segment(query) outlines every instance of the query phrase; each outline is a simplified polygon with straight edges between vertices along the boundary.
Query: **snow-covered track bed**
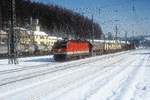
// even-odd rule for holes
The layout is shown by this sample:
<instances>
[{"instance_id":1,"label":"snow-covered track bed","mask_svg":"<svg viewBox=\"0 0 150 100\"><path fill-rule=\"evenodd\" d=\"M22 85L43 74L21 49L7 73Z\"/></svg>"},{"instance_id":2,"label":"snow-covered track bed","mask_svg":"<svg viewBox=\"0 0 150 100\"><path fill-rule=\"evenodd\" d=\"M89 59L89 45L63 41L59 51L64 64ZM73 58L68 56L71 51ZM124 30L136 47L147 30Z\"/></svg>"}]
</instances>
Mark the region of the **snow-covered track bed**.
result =
<instances>
[{"instance_id":1,"label":"snow-covered track bed","mask_svg":"<svg viewBox=\"0 0 150 100\"><path fill-rule=\"evenodd\" d=\"M14 70L11 74L6 72L7 73L1 73L2 76L0 82L9 82L11 83L0 85L0 99L5 100L9 100L10 97L13 100L128 100L130 99L137 100L133 97L138 89L135 87L142 78L140 76L143 72L144 68L148 62L150 56L148 50L139 49L137 50L129 51L125 52L94 57L73 61L57 63L53 65L48 64L44 66L42 63L39 68L35 68L29 67L32 69L27 69L19 71L15 72ZM18 81L12 81L16 79Z\"/></svg>"},{"instance_id":2,"label":"snow-covered track bed","mask_svg":"<svg viewBox=\"0 0 150 100\"><path fill-rule=\"evenodd\" d=\"M116 77L114 74L113 77L111 80L107 81L107 82L102 88L102 89L99 88L97 92L96 90L94 94L93 92L93 96L92 94L87 100L93 100L97 98L101 100L129 100L126 98L127 99L123 99L123 96L127 91L129 84L131 84L134 80L135 76L137 75L138 71L142 66L143 60L141 60L145 58L143 57L140 59L135 60L131 63L127 64L125 69L118 73L117 73ZM106 90L104 93L103 90Z\"/></svg>"},{"instance_id":3,"label":"snow-covered track bed","mask_svg":"<svg viewBox=\"0 0 150 100\"><path fill-rule=\"evenodd\" d=\"M133 60L133 59L130 61L126 63L119 66L117 66L119 62L120 63L125 61L127 60L123 59L117 62L107 65L102 69L99 68L95 69L95 71L94 72L83 77L83 76L76 81L72 82L72 84L66 84L69 86L64 86L67 88L63 89L65 88L60 89L60 91L53 94L50 95L52 96L47 96L49 97L45 99L47 99L54 100L52 99L57 100L61 100L61 98L64 98L66 100L72 99L73 100L85 100L87 99L97 91L101 88L109 82L107 81L111 81L111 79L112 79L120 73L126 69L126 66L134 61ZM82 96L77 96L81 94L82 94ZM74 94L72 97L72 93ZM69 91L71 92L68 92Z\"/></svg>"},{"instance_id":4,"label":"snow-covered track bed","mask_svg":"<svg viewBox=\"0 0 150 100\"><path fill-rule=\"evenodd\" d=\"M106 56L99 58L100 59L95 58L91 60L90 57L88 60L84 59L83 58L82 62L76 61L64 63L58 63L53 65L49 64L42 64L33 66L29 66L20 68L13 69L0 71L0 86L1 86L13 83L14 82L15 82L28 79L40 76L54 72L58 71L63 70L74 67L78 67L82 65L92 63L106 58L108 56ZM113 57L115 57L119 55L120 54L117 54L110 56L109 59L113 59ZM124 55L124 53L120 53L123 55Z\"/></svg>"}]
</instances>

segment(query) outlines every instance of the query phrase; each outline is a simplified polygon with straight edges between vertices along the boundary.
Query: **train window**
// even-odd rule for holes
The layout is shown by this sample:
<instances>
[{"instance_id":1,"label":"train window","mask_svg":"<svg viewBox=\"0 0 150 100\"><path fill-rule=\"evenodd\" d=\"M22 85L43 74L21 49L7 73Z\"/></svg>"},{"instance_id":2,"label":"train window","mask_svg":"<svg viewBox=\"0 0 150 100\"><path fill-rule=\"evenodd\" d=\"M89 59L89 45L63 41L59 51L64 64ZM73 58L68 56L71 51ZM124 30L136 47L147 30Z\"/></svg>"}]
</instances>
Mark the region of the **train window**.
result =
<instances>
[{"instance_id":1,"label":"train window","mask_svg":"<svg viewBox=\"0 0 150 100\"><path fill-rule=\"evenodd\" d=\"M67 46L67 42L65 41L59 41L54 43L54 48L57 49L62 48L66 48Z\"/></svg>"}]
</instances>

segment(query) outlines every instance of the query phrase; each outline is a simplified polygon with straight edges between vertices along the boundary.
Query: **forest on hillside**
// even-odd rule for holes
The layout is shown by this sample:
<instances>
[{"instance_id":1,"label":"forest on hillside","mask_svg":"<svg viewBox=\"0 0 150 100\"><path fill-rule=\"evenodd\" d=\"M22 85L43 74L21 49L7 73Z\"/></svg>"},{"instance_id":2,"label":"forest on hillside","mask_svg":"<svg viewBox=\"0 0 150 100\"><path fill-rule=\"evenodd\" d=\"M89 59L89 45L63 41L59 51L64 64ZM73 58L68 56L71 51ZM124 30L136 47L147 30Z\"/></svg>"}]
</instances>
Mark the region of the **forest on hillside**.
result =
<instances>
[{"instance_id":1,"label":"forest on hillside","mask_svg":"<svg viewBox=\"0 0 150 100\"><path fill-rule=\"evenodd\" d=\"M102 30L99 24L95 23L90 19L70 10L56 5L48 4L47 5L42 3L34 2L29 1L31 0L16 0L16 16L17 26L24 27L26 27L28 21L29 24L31 16L34 19L39 19L40 25L43 31L45 31L48 33L56 33L54 34L60 33L64 33L68 34L75 33L80 35L80 34L89 36L93 31L94 33L94 37L99 39L102 33ZM9 10L10 5L9 4L10 0L0 0L0 27L3 28L4 26L8 26L9 16L10 13Z\"/></svg>"}]
</instances>

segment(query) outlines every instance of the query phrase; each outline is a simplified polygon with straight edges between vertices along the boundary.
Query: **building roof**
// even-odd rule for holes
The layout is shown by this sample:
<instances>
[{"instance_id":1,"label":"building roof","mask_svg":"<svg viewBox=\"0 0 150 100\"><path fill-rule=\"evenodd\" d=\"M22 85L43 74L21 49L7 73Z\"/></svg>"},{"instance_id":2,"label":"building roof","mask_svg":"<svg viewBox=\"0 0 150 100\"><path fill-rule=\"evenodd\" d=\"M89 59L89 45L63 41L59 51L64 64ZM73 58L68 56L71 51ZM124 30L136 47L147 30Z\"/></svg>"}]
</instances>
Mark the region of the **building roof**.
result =
<instances>
[{"instance_id":1,"label":"building roof","mask_svg":"<svg viewBox=\"0 0 150 100\"><path fill-rule=\"evenodd\" d=\"M2 30L0 30L0 34L4 34L2 35L8 34L8 33Z\"/></svg>"},{"instance_id":2,"label":"building roof","mask_svg":"<svg viewBox=\"0 0 150 100\"><path fill-rule=\"evenodd\" d=\"M36 35L47 36L48 34L44 32L40 31L34 31L34 35Z\"/></svg>"}]
</instances>

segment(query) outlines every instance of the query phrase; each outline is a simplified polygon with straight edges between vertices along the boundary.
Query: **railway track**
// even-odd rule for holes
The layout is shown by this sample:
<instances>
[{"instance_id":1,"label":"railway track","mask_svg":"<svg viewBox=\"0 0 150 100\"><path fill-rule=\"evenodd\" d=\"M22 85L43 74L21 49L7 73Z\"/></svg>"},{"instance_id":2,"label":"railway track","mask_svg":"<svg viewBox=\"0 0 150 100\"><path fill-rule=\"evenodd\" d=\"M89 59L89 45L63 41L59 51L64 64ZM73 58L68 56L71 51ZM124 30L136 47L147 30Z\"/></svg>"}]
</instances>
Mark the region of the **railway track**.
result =
<instances>
[{"instance_id":1,"label":"railway track","mask_svg":"<svg viewBox=\"0 0 150 100\"><path fill-rule=\"evenodd\" d=\"M127 68L127 67L124 66L128 66L126 65L130 64L133 62L133 58L130 62L128 62L124 65L120 65L123 67L118 66L118 68L115 64L119 62L123 62L125 60L123 59L113 64L109 64L102 68L95 69L97 70L93 73L95 74L88 75L83 77L83 78L79 78L81 79L77 81L79 82L75 85L78 85L75 87L72 85L76 82L72 82L72 84L68 84L71 86L65 86L69 89L65 89L67 90L61 94L60 94L53 98L53 97L49 99L56 100L60 97L67 93L67 91L76 90L78 88L83 86L83 87L90 83L91 80L92 82L91 86L92 85L93 86L92 89L87 90L85 93L83 93L86 98L80 100L87 100L87 98L91 96L92 94L93 96L93 93L103 86L107 84L109 81L110 80L112 79ZM108 73L109 72L111 73L107 76L104 75ZM100 77L98 76L103 76L99 79L96 78L98 77ZM96 84L99 85L101 86L96 86ZM87 79L84 80L84 78L87 78ZM85 88L81 89L81 90L85 90L83 89ZM89 87L91 87L90 85Z\"/></svg>"},{"instance_id":2,"label":"railway track","mask_svg":"<svg viewBox=\"0 0 150 100\"><path fill-rule=\"evenodd\" d=\"M10 77L6 77L1 79L0 82L0 86L2 86L16 82L23 80L29 79L40 76L55 72L71 68L76 67L78 67L82 65L92 63L103 59L107 57L101 57L103 58L92 60L90 60L78 63L71 63L67 64L69 63L65 64L63 63L59 65L53 65L53 67L48 65L51 65L49 64L45 64L41 65L34 67L36 66L32 66L23 68L8 70L5 70L0 72L1 77L7 76L11 76ZM116 54L116 55L111 56L112 58L118 56L120 56L120 54ZM15 73L19 73L19 72L21 73L15 76L12 75ZM23 73L22 71L30 71L30 73L26 73L26 72ZM38 69L40 68L45 68L43 69ZM124 54L126 53L122 53L122 55ZM24 74L21 74L22 73Z\"/></svg>"},{"instance_id":3,"label":"railway track","mask_svg":"<svg viewBox=\"0 0 150 100\"><path fill-rule=\"evenodd\" d=\"M19 72L19 71L30 70L30 69L37 69L37 68L50 67L51 63L49 64L48 62L47 64L39 64L39 65L27 66L27 67L22 67L22 66L19 66L23 68L15 68L16 69L2 70L2 71L0 71L0 75L3 75L3 74L14 73L14 72ZM114 57L114 56L120 56L120 54L123 55L123 54L126 54L127 52L122 52L123 53L116 54L111 56L111 57ZM95 62L99 60L101 60L107 57L107 56L105 56L101 58L94 61L92 61ZM89 60L86 62L85 63L89 63ZM63 63L63 62L60 62ZM91 63L91 62L90 63ZM84 63L83 63L84 64ZM55 65L55 64L54 65ZM60 66L59 67L60 67Z\"/></svg>"},{"instance_id":4,"label":"railway track","mask_svg":"<svg viewBox=\"0 0 150 100\"><path fill-rule=\"evenodd\" d=\"M147 62L149 58L147 57L149 56L144 56L141 61L139 61L137 65L136 64L132 71L128 74L128 77L124 78L124 79L120 85L120 86L118 89L117 87L116 94L117 95L109 97L114 99L112 100L116 100L123 99L122 97L124 96L121 94L125 94L125 93L130 85L132 85L133 82L137 76L138 73L139 75L139 71L143 69L141 68L145 66L144 64L146 63L146 60ZM139 83L137 82L133 84Z\"/></svg>"},{"instance_id":5,"label":"railway track","mask_svg":"<svg viewBox=\"0 0 150 100\"><path fill-rule=\"evenodd\" d=\"M132 65L134 62L134 60L131 60L131 61L124 65L124 67L119 69L120 70L115 71L115 73L111 74L107 77L106 76L104 80L99 80L99 83L102 85L100 85L95 88L94 87L90 94L89 94L85 97L87 98L83 100L90 100L94 94L98 93L100 89L105 87L110 84L111 81L113 85L113 80L116 80L117 78L118 77L128 70L129 68L128 64L129 65ZM111 96L107 96L109 97L105 99L112 100L121 100L119 99L112 99L112 96L111 98L112 94ZM115 94L112 95L116 94L117 96L117 92L115 92L111 91ZM121 80L126 80L126 77L125 77ZM117 89L120 88L119 85ZM117 85L119 83L118 81ZM126 74L128 74L127 72Z\"/></svg>"},{"instance_id":6,"label":"railway track","mask_svg":"<svg viewBox=\"0 0 150 100\"><path fill-rule=\"evenodd\" d=\"M48 97L51 97L46 99L54 100L61 99L61 98L65 99L64 95L68 96L65 98L69 99L67 97L72 97L72 93L74 93L74 97L73 98L78 96L80 94L76 94L76 90L77 92L79 88L81 92L83 97L77 99L84 100L90 100L89 98L99 91L101 88L106 87L107 87L107 85L111 83L114 84L110 81L116 80L117 77L121 75L123 75L123 73L124 73L128 74L126 76L129 74L130 74L134 75L137 70L137 68L138 70L140 65L135 68L131 68L130 65L134 65L135 62L139 60L135 60L136 57L135 56L132 60L130 56L128 57L123 60L124 62L128 61L127 63L123 63L123 64L122 66L122 61L120 61L117 65L113 67L114 66L109 67L111 68L105 71L106 72L101 72L101 69L93 74L90 78L83 82L84 78L80 78L82 79L78 80L78 83L74 82L71 82L73 83L68 85L70 86L64 86L63 84L62 91L63 89L63 93L60 94L51 98L54 94L53 94ZM130 73L126 73L127 69L128 71L129 69L133 69L128 72L132 72ZM66 87L67 88L65 92L64 90L64 87ZM122 78L125 80L126 80L126 77ZM60 87L59 86L59 91L61 91ZM108 75L106 78L105 74ZM97 100L95 99L97 98L93 99L91 100ZM102 96L100 93L99 96ZM110 98L107 100L111 100ZM113 100L117 100L116 99L113 99ZM127 60L130 59L130 61ZM109 76L108 74L109 71ZM114 83L117 84L119 83ZM119 100L121 99L117 99L118 100ZM141 63L140 61L139 63ZM111 72L112 70L112 74ZM88 77L87 75L86 77ZM90 82L91 80L91 84ZM86 88L88 87L88 89ZM109 89L108 87L107 89ZM85 89L85 93L84 91ZM102 92L104 92L103 90ZM113 92L112 90L111 92ZM70 92L71 94L69 94ZM116 92L115 94L117 94ZM87 85L88 83L88 86Z\"/></svg>"},{"instance_id":7,"label":"railway track","mask_svg":"<svg viewBox=\"0 0 150 100\"><path fill-rule=\"evenodd\" d=\"M95 100L95 98L110 100L123 100L120 98L123 93L128 86L131 82L129 81L133 81L135 76L140 68L141 66L141 62L143 61L135 60L133 58L133 60L125 65L126 66L119 71L119 69L117 73L116 71L115 74L111 75L111 73L109 77L105 77L105 79L103 80L99 80L98 83L102 85L97 86L91 90L92 92L86 96L84 97L87 97L82 100ZM108 93L103 95L104 89L106 89ZM136 65L135 66L136 61L138 61L140 62ZM112 89L112 84L113 86L115 83L115 85ZM144 58L143 56L142 59ZM100 89L103 88L102 90ZM123 92L119 92L122 91L123 91ZM104 97L106 98L103 98Z\"/></svg>"}]
</instances>

